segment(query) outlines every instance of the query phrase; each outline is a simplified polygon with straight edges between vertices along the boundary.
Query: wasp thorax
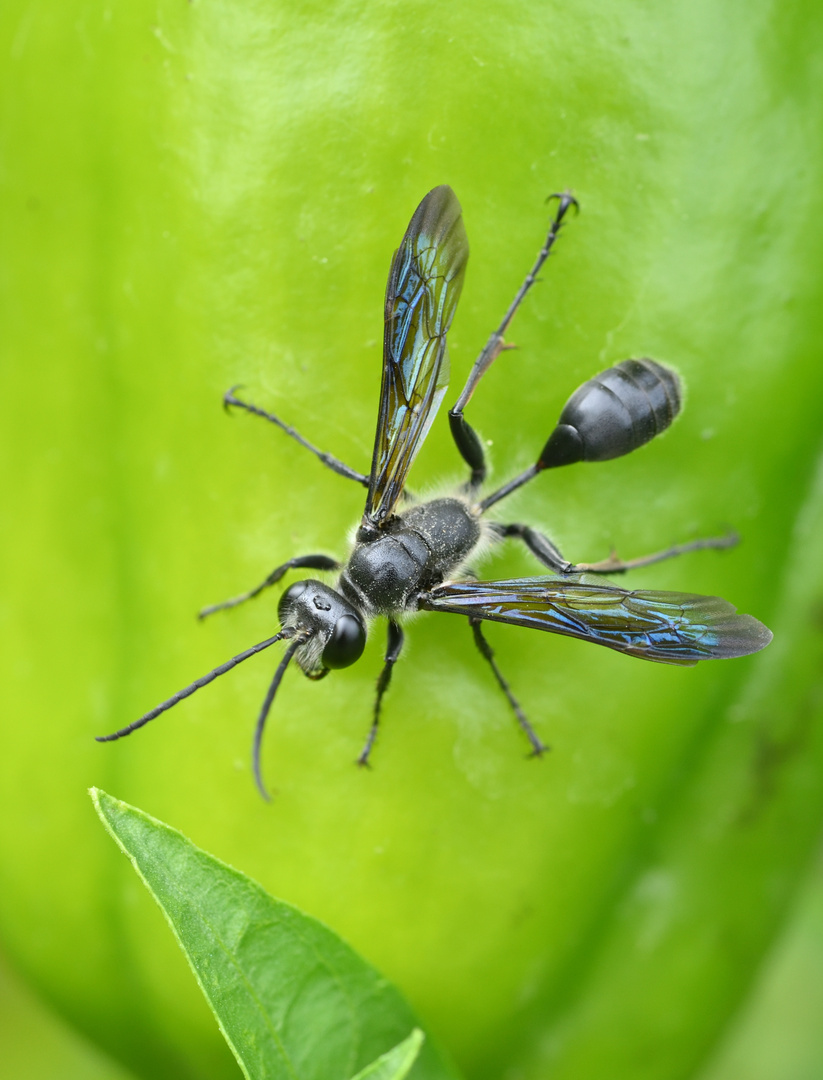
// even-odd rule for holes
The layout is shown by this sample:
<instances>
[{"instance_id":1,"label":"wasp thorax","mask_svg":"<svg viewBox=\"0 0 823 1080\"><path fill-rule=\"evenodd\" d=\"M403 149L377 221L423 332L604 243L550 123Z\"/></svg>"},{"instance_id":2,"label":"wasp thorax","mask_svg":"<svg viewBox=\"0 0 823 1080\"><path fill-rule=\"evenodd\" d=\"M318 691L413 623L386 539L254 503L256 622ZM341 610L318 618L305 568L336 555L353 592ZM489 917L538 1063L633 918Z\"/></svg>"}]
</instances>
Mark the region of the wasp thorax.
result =
<instances>
[{"instance_id":1,"label":"wasp thorax","mask_svg":"<svg viewBox=\"0 0 823 1080\"><path fill-rule=\"evenodd\" d=\"M638 448L666 429L681 409L681 391L678 377L673 371L650 359L629 359L607 370L584 383L570 398L563 409L558 424L538 459L538 469L557 467L581 461L601 461L622 456Z\"/></svg>"},{"instance_id":2,"label":"wasp thorax","mask_svg":"<svg viewBox=\"0 0 823 1080\"><path fill-rule=\"evenodd\" d=\"M318 665L328 669L344 668L356 662L365 650L366 630L361 616L345 599L327 585L315 580L308 579L296 583L284 592L279 602L278 613L283 627L312 633L304 654L297 657L305 671L307 662L312 669Z\"/></svg>"}]
</instances>

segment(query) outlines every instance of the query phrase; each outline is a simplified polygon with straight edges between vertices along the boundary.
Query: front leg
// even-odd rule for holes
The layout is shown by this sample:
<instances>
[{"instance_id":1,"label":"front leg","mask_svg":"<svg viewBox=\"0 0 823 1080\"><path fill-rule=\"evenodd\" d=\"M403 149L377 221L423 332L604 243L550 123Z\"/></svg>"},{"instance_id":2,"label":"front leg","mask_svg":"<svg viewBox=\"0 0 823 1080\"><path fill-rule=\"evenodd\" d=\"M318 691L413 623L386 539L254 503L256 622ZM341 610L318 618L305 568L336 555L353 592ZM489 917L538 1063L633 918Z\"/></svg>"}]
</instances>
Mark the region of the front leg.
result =
<instances>
[{"instance_id":1,"label":"front leg","mask_svg":"<svg viewBox=\"0 0 823 1080\"><path fill-rule=\"evenodd\" d=\"M363 749L357 760L357 764L362 767L369 765L369 757L375 741L379 724L382 699L390 683L393 667L401 652L404 640L404 635L400 624L389 618L387 648L384 660L384 666L378 679L376 697L372 724Z\"/></svg>"},{"instance_id":2,"label":"front leg","mask_svg":"<svg viewBox=\"0 0 823 1080\"><path fill-rule=\"evenodd\" d=\"M269 587L279 582L288 570L303 568L325 571L340 570L341 564L333 558L318 554L310 555L295 557L274 569L263 582L254 588L238 596L223 602L208 606L199 612L198 618L202 619L220 610L231 608L255 597Z\"/></svg>"}]
</instances>

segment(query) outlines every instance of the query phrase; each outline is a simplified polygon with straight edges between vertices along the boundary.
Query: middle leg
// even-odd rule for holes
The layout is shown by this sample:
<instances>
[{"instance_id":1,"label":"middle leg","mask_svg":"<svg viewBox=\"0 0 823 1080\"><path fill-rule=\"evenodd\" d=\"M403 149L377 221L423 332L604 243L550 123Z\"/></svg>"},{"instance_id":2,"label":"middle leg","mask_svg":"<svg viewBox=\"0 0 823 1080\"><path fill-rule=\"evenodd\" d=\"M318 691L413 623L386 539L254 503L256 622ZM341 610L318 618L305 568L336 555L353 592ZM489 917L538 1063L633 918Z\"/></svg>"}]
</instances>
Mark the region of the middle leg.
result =
<instances>
[{"instance_id":1,"label":"middle leg","mask_svg":"<svg viewBox=\"0 0 823 1080\"><path fill-rule=\"evenodd\" d=\"M482 619L469 618L469 622L473 632L475 643L482 656L487 660L498 683L509 703L521 728L529 739L532 747L532 756L540 756L549 749L538 737L513 694L507 682L500 671L494 659L494 653L483 633L481 627Z\"/></svg>"},{"instance_id":2,"label":"middle leg","mask_svg":"<svg viewBox=\"0 0 823 1080\"><path fill-rule=\"evenodd\" d=\"M340 475L356 481L362 485L368 487L369 477L350 467L329 453L320 450L311 443L292 427L284 422L274 414L237 397L235 391L240 387L232 387L224 396L224 406L227 410L231 406L241 408L274 424L316 457L326 466Z\"/></svg>"},{"instance_id":3,"label":"middle leg","mask_svg":"<svg viewBox=\"0 0 823 1080\"><path fill-rule=\"evenodd\" d=\"M338 561L330 557L319 554L294 557L273 570L264 581L254 588L238 596L216 604L208 606L198 613L198 618L202 620L217 611L237 606L257 596L267 588L279 582L288 570L301 568L327 571L340 569L341 565Z\"/></svg>"}]
</instances>

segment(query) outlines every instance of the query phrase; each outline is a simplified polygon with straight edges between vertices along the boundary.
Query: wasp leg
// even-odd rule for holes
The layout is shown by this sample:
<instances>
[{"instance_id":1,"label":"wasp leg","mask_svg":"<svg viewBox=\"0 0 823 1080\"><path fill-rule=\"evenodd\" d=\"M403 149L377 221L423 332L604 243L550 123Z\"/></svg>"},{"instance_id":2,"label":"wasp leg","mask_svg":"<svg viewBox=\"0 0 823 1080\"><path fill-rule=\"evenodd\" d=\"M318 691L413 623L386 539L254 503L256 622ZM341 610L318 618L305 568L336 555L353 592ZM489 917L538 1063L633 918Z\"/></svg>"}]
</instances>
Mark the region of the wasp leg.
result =
<instances>
[{"instance_id":1,"label":"wasp leg","mask_svg":"<svg viewBox=\"0 0 823 1080\"><path fill-rule=\"evenodd\" d=\"M569 192L549 197L558 199L559 205L543 246L532 268L524 280L498 328L491 335L475 362L464 387L455 405L449 412L450 428L458 450L471 471L468 486L470 492L479 487L485 479L487 468L481 439L464 418L463 411L470 400L480 380L503 350L514 348L505 342L504 336L519 306L537 279L537 275L548 257L557 238L564 217L571 206L579 209L578 203Z\"/></svg>"},{"instance_id":2,"label":"wasp leg","mask_svg":"<svg viewBox=\"0 0 823 1080\"><path fill-rule=\"evenodd\" d=\"M492 530L500 539L511 538L522 540L531 553L545 566L554 572L560 574L566 574L575 572L575 566L565 559L555 544L544 535L528 526L516 523L507 525L492 523Z\"/></svg>"},{"instance_id":3,"label":"wasp leg","mask_svg":"<svg viewBox=\"0 0 823 1080\"><path fill-rule=\"evenodd\" d=\"M571 563L564 558L554 543L542 534L528 526L520 524L500 525L495 523L491 528L501 539L511 537L522 540L533 555L544 565L558 574L592 573L597 574L615 574L664 561L686 553L701 550L721 550L735 546L739 541L737 534L731 531L726 536L699 539L631 560L622 560L613 552L608 558L595 563Z\"/></svg>"},{"instance_id":4,"label":"wasp leg","mask_svg":"<svg viewBox=\"0 0 823 1080\"><path fill-rule=\"evenodd\" d=\"M540 756L549 749L539 738L529 722L494 660L494 652L482 632L480 619L470 618L469 622L473 632L475 643L482 656L487 660L498 683L506 697L513 711L520 726L530 741L532 748L532 756Z\"/></svg>"},{"instance_id":5,"label":"wasp leg","mask_svg":"<svg viewBox=\"0 0 823 1080\"><path fill-rule=\"evenodd\" d=\"M240 387L233 387L224 395L223 402L226 408L233 406L241 408L274 424L312 453L324 464L333 471L340 475L358 482L368 488L369 477L353 469L330 454L322 451L317 448L302 436L292 427L288 425L272 413L266 411L261 408L237 398L235 392Z\"/></svg>"},{"instance_id":6,"label":"wasp leg","mask_svg":"<svg viewBox=\"0 0 823 1080\"><path fill-rule=\"evenodd\" d=\"M317 554L294 557L273 570L264 581L254 588L236 597L204 608L198 614L198 618L202 619L220 610L235 607L257 596L267 588L278 583L288 570L303 568L327 571L340 569L341 564L336 560L327 556Z\"/></svg>"},{"instance_id":7,"label":"wasp leg","mask_svg":"<svg viewBox=\"0 0 823 1080\"><path fill-rule=\"evenodd\" d=\"M391 681L392 669L400 654L404 640L404 634L399 624L389 618L388 629L388 640L384 666L377 682L377 691L372 724L363 749L357 760L357 764L362 767L369 765L369 757L375 741L379 724L382 699Z\"/></svg>"},{"instance_id":8,"label":"wasp leg","mask_svg":"<svg viewBox=\"0 0 823 1080\"><path fill-rule=\"evenodd\" d=\"M575 563L570 572L579 572L609 574L623 573L629 570L654 564L688 553L701 550L722 550L736 546L739 542L739 536L732 531L723 536L698 539L684 544L674 545L667 549L630 560L620 560L614 552L606 559L596 563Z\"/></svg>"}]
</instances>

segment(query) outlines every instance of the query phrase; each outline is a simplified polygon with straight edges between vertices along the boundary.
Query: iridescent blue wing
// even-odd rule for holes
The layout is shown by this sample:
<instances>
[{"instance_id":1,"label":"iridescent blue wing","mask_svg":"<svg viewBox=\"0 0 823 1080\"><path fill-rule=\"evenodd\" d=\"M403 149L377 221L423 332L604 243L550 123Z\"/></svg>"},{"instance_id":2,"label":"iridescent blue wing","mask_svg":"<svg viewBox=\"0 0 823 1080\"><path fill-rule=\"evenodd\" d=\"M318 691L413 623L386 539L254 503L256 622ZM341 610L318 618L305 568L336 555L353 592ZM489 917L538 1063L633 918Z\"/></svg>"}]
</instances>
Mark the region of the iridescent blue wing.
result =
<instances>
[{"instance_id":1,"label":"iridescent blue wing","mask_svg":"<svg viewBox=\"0 0 823 1080\"><path fill-rule=\"evenodd\" d=\"M383 369L377 429L363 523L378 526L391 515L402 492L410 466L429 429L446 390L449 372L446 338L461 291L468 254L468 243L458 202L450 187L443 185L432 190L419 205L392 262L386 292Z\"/></svg>"},{"instance_id":2,"label":"iridescent blue wing","mask_svg":"<svg viewBox=\"0 0 823 1080\"><path fill-rule=\"evenodd\" d=\"M663 591L626 590L571 576L567 578L549 577L482 582L446 583L421 596L420 608L456 613L475 618L514 624L583 639L639 658L690 667L700 660L748 655L764 648L772 639L771 631L750 615L738 614L730 603L718 597Z\"/></svg>"}]
</instances>

